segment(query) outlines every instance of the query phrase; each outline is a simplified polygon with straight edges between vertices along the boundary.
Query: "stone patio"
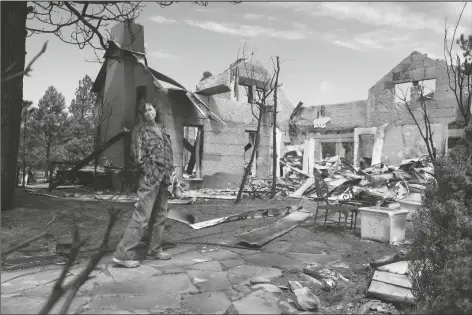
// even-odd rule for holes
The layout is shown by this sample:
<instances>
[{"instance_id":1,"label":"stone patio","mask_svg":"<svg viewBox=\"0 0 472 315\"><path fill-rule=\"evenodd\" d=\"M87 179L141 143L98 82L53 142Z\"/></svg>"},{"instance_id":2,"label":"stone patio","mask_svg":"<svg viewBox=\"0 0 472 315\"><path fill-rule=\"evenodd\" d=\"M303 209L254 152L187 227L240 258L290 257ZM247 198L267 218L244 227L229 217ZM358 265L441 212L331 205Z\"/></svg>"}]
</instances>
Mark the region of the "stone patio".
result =
<instances>
[{"instance_id":1,"label":"stone patio","mask_svg":"<svg viewBox=\"0 0 472 315\"><path fill-rule=\"evenodd\" d=\"M197 245L182 245L168 250L175 256L169 261L144 261L142 265L135 269L128 269L115 266L111 261L111 257L106 257L93 273L94 277L83 285L68 313L84 314L115 313L139 314L166 313L224 314L228 310L234 310L240 314L262 313L267 314L280 314L287 311L287 302L277 285L252 285L249 280L256 277L263 277L272 281L281 277L285 273L304 266L308 262L319 261L324 263L339 260L339 255L325 253L329 246L324 243L310 243L310 251L321 252L323 254L298 253L289 251L289 246L285 246L286 251L270 252ZM1 314L23 313L28 314L37 314L45 302L61 270L61 266L51 266L2 273L1 294ZM80 263L72 269L67 279L72 279L85 265ZM59 313L60 305L54 307L53 313ZM296 245L294 250L302 249L302 245ZM319 244L318 250L313 249Z\"/></svg>"}]
</instances>

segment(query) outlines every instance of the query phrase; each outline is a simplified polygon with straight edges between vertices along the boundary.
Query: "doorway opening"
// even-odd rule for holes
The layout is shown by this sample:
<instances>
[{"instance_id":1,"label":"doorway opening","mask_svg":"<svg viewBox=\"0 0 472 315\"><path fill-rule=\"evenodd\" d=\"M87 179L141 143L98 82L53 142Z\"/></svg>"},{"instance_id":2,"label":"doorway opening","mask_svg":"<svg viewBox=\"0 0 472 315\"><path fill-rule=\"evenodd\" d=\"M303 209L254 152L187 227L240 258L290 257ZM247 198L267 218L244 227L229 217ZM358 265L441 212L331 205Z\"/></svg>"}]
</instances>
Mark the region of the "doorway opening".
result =
<instances>
[{"instance_id":1,"label":"doorway opening","mask_svg":"<svg viewBox=\"0 0 472 315\"><path fill-rule=\"evenodd\" d=\"M183 154L183 174L184 178L193 179L202 179L202 169L201 165L202 161L203 145L203 130L202 126L184 126L183 129L184 129L183 146L184 147Z\"/></svg>"}]
</instances>

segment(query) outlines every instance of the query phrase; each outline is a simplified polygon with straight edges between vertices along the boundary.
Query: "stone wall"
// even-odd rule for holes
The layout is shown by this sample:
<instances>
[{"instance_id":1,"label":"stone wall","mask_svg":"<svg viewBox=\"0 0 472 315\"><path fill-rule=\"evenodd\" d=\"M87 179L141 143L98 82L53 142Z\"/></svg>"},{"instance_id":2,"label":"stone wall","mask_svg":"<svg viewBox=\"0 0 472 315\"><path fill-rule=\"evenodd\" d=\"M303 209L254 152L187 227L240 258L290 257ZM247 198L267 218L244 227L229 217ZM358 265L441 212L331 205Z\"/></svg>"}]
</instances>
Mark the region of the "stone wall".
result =
<instances>
[{"instance_id":1,"label":"stone wall","mask_svg":"<svg viewBox=\"0 0 472 315\"><path fill-rule=\"evenodd\" d=\"M206 102L215 114L225 121L226 125L209 120L205 121L204 132L203 162L202 165L203 187L215 188L232 187L236 187L235 182L239 183L244 172L244 147L249 143L248 131L257 131L257 121L251 113L250 104L214 96L210 97L199 96L201 99ZM262 178L270 176L272 159L271 147L271 141L272 127L268 125L268 115L271 113L266 113L263 117L261 128L260 144L258 152L256 168L257 176Z\"/></svg>"},{"instance_id":2,"label":"stone wall","mask_svg":"<svg viewBox=\"0 0 472 315\"><path fill-rule=\"evenodd\" d=\"M359 139L354 139L353 128L367 129L389 123L391 130L386 136L384 154L383 159L388 163L398 163L402 159L427 153L418 131L411 130L417 128L413 119L408 112L403 102L396 100L395 86L403 83L435 79L434 98L425 101L429 118L435 129L434 142L438 153L443 155L447 142L447 125L453 122L463 120L455 101L454 95L448 85L448 80L445 61L434 60L421 53L413 52L373 86L368 90L368 99L364 101L308 107L302 108L296 120L300 128L299 138L314 137L316 142L315 149L315 159L321 158L321 142L335 142L339 148L339 143L344 141L340 135L333 132L352 134L357 147L356 152L356 159L362 156L370 157L373 145L372 135L367 134L358 136ZM417 121L423 123L422 112L419 102L413 94L410 105ZM323 131L313 129L313 121L320 115L331 118ZM292 135L292 143L298 143L301 141Z\"/></svg>"},{"instance_id":3,"label":"stone wall","mask_svg":"<svg viewBox=\"0 0 472 315\"><path fill-rule=\"evenodd\" d=\"M319 131L314 129L313 122L314 120L320 117L331 117L330 121L326 125L326 130L348 130L366 125L367 100L362 100L360 101L356 101L345 103L312 106L308 107L302 107L299 113L294 120L299 127L302 135L312 134Z\"/></svg>"},{"instance_id":4,"label":"stone wall","mask_svg":"<svg viewBox=\"0 0 472 315\"><path fill-rule=\"evenodd\" d=\"M449 89L445 62L440 60L433 60L418 52L414 52L401 62L371 88L369 89L369 93L367 111L367 126L379 126L385 123L392 123L396 125L405 125L414 124L413 120L406 109L403 102L395 103L395 85L409 82L436 79L434 99L426 101L426 106L432 123L449 123L455 121L458 116L453 93ZM414 113L417 119L421 119L421 112L418 101L412 99L411 108L415 109Z\"/></svg>"},{"instance_id":5,"label":"stone wall","mask_svg":"<svg viewBox=\"0 0 472 315\"><path fill-rule=\"evenodd\" d=\"M403 125L401 126L390 126L386 128L384 140L384 144L382 154L382 162L388 164L399 165L403 159L416 158L428 154L426 146L422 138L416 125ZM443 124L432 124L431 127L433 131L433 142L436 149L439 154L444 154L445 150L447 135L447 125Z\"/></svg>"}]
</instances>

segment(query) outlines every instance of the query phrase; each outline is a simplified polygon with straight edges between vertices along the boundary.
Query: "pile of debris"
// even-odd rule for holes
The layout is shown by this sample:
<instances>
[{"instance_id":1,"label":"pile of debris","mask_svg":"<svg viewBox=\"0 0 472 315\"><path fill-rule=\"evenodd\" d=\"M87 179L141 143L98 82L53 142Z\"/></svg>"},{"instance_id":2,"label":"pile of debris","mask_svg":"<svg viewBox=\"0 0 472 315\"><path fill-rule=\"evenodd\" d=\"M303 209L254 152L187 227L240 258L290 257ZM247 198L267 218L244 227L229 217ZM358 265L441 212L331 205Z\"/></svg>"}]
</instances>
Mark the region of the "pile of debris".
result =
<instances>
[{"instance_id":1,"label":"pile of debris","mask_svg":"<svg viewBox=\"0 0 472 315\"><path fill-rule=\"evenodd\" d=\"M420 193L424 191L426 183L432 179L434 171L432 163L425 157L405 160L398 166L381 164L358 168L351 165L343 158L338 156L331 157L315 163L314 171L321 175L320 188L320 196L318 196L315 179L302 171L303 152L299 148L295 149L286 153L281 162L284 166L284 176L277 185L280 189L284 189L292 197L324 198L328 196L328 200L336 202L358 201L368 205L383 205L404 199L412 193Z\"/></svg>"}]
</instances>

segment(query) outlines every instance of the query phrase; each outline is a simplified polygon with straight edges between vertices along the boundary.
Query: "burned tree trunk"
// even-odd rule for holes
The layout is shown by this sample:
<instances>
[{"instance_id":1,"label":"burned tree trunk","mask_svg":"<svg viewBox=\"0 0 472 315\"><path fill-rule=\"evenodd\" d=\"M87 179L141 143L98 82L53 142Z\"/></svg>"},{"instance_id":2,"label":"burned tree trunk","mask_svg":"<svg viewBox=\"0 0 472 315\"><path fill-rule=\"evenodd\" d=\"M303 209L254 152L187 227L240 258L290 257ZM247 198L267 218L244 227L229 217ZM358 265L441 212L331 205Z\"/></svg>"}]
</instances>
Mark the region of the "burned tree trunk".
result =
<instances>
[{"instance_id":1,"label":"burned tree trunk","mask_svg":"<svg viewBox=\"0 0 472 315\"><path fill-rule=\"evenodd\" d=\"M272 192L272 196L273 198L276 194L277 176L277 167L278 169L277 160L277 105L277 95L278 83L280 68L279 58L277 55L276 60L276 68L275 79L274 96L273 119L273 171Z\"/></svg>"},{"instance_id":2,"label":"burned tree trunk","mask_svg":"<svg viewBox=\"0 0 472 315\"><path fill-rule=\"evenodd\" d=\"M262 119L262 107L260 107L261 109L259 113L257 125L256 135L255 138L254 145L249 162L245 169L241 183L239 189L235 203L239 203L241 199L245 184L247 180L247 178L254 162L255 156L259 146L260 136L260 130Z\"/></svg>"},{"instance_id":3,"label":"burned tree trunk","mask_svg":"<svg viewBox=\"0 0 472 315\"><path fill-rule=\"evenodd\" d=\"M2 32L1 41L2 45L1 52L2 83L1 100L1 189L1 204L2 210L12 209L13 205L15 188L18 153L20 137L21 114L23 95L23 75L16 76L8 80L3 80L3 76L5 72L12 73L20 73L24 70L25 64L26 30L25 32L27 13L27 2L5 1L1 1L1 20Z\"/></svg>"}]
</instances>

